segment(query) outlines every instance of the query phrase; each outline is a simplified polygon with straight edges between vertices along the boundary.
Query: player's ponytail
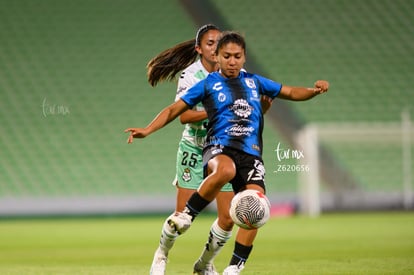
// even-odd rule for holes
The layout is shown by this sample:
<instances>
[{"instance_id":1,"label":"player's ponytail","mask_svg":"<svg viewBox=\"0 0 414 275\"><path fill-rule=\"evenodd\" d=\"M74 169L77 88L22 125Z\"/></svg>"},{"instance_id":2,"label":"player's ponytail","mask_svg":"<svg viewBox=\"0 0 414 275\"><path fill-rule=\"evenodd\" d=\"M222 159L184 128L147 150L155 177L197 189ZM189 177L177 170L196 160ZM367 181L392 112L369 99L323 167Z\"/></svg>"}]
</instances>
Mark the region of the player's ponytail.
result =
<instances>
[{"instance_id":1,"label":"player's ponytail","mask_svg":"<svg viewBox=\"0 0 414 275\"><path fill-rule=\"evenodd\" d=\"M160 82L167 80L170 81L174 79L177 73L189 66L196 61L198 54L195 48L196 45L200 45L201 40L204 34L211 30L220 30L214 24L208 24L203 26L197 31L196 38L178 44L171 48L165 50L150 60L147 65L147 73L148 81L151 86L156 86Z\"/></svg>"},{"instance_id":2,"label":"player's ponytail","mask_svg":"<svg viewBox=\"0 0 414 275\"><path fill-rule=\"evenodd\" d=\"M163 51L148 62L147 67L147 71L148 81L151 86L156 86L160 82L167 80L169 81L173 80L176 74L193 63L196 59L198 55L195 49L195 43L196 39L192 39L181 43L173 47Z\"/></svg>"}]
</instances>

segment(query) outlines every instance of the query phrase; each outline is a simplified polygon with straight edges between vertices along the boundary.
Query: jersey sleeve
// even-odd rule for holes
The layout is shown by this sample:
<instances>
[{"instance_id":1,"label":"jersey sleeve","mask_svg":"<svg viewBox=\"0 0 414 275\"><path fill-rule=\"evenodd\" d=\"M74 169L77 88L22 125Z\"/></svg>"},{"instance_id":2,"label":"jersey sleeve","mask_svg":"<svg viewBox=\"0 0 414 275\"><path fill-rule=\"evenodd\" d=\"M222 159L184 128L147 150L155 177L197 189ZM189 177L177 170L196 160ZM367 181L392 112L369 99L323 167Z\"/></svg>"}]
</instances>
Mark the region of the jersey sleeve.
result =
<instances>
[{"instance_id":1,"label":"jersey sleeve","mask_svg":"<svg viewBox=\"0 0 414 275\"><path fill-rule=\"evenodd\" d=\"M178 81L177 91L176 94L175 101L176 101L182 97L183 95L187 93L187 92L196 82L194 79L189 76L188 72L183 72L180 77Z\"/></svg>"},{"instance_id":2,"label":"jersey sleeve","mask_svg":"<svg viewBox=\"0 0 414 275\"><path fill-rule=\"evenodd\" d=\"M190 88L189 88L187 92L183 93L181 97L180 98L191 108L197 104L197 103L201 102L204 96L204 88L205 80L201 80L196 84Z\"/></svg>"},{"instance_id":3,"label":"jersey sleeve","mask_svg":"<svg viewBox=\"0 0 414 275\"><path fill-rule=\"evenodd\" d=\"M261 87L261 91L264 95L268 96L273 99L280 93L282 86L282 84L274 81L270 79L257 75L256 75Z\"/></svg>"}]
</instances>

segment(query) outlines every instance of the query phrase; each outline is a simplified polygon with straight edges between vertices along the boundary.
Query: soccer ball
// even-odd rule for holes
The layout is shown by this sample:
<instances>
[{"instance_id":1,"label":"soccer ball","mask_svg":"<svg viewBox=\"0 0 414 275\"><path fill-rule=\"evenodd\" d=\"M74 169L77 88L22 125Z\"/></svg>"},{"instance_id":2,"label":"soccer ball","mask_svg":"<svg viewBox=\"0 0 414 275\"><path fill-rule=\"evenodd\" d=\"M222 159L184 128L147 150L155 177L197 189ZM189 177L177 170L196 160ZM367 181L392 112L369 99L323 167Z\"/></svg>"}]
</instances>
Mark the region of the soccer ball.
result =
<instances>
[{"instance_id":1,"label":"soccer ball","mask_svg":"<svg viewBox=\"0 0 414 275\"><path fill-rule=\"evenodd\" d=\"M230 211L230 215L234 223L240 227L246 229L254 229L259 228L265 224L268 220L270 216L270 203L267 197L262 193L256 190L247 189L240 192L235 195L231 202Z\"/></svg>"}]
</instances>

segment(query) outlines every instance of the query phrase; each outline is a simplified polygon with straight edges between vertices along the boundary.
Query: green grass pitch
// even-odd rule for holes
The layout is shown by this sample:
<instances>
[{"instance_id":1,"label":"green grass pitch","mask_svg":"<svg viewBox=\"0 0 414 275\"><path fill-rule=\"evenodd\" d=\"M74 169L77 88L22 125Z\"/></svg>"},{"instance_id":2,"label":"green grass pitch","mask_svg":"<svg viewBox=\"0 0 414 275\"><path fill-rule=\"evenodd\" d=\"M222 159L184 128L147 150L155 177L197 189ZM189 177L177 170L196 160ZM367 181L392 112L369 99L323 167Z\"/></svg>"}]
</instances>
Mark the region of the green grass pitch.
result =
<instances>
[{"instance_id":1,"label":"green grass pitch","mask_svg":"<svg viewBox=\"0 0 414 275\"><path fill-rule=\"evenodd\" d=\"M317 219L298 216L283 218L273 218L260 231L250 258L242 274L414 274L414 212L389 212L378 213L326 214ZM158 243L161 226L165 216L150 217L90 218L0 220L0 275L60 274L148 274L154 251ZM206 239L209 227L215 216L204 214L197 218L191 229L179 238L170 254L167 274L191 274L193 264L199 255ZM235 234L214 262L221 273L230 259Z\"/></svg>"}]
</instances>

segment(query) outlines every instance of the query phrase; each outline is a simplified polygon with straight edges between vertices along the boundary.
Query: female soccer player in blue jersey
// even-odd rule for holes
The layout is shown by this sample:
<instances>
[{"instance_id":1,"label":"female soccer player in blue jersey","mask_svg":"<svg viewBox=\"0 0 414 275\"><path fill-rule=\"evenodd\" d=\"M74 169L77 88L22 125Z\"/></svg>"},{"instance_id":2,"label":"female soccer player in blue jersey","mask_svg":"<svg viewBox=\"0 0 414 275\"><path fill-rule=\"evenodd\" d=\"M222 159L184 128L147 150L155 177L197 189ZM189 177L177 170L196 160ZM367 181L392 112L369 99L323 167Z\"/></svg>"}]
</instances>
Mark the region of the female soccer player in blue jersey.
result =
<instances>
[{"instance_id":1,"label":"female soccer player in blue jersey","mask_svg":"<svg viewBox=\"0 0 414 275\"><path fill-rule=\"evenodd\" d=\"M208 24L199 28L195 38L181 43L160 53L148 63L148 81L152 86L156 86L158 82L174 79L175 75L181 72L177 89L176 100L180 99L195 84L206 77L210 73L218 70L215 53L218 37L221 32L215 25ZM176 166L176 177L173 183L177 189L177 194L175 213L183 211L187 201L200 185L203 179L202 151L207 133L206 126L208 122L207 115L202 104L198 103L191 109L186 111L180 115L180 120L185 126L182 136L178 146ZM228 210L234 194L231 184L228 183L222 187L216 198L218 217L211 226L207 242L199 258L194 265L193 271L195 274L212 275L218 274L215 270L213 263L214 258L219 252L231 235L233 226ZM172 217L168 217L162 227L159 245L154 255L150 271L150 275L160 275L165 273L168 255L179 234L167 221ZM239 229L236 240L241 240L254 238L256 232L243 229ZM262 104L269 103L263 99Z\"/></svg>"},{"instance_id":2,"label":"female soccer player in blue jersey","mask_svg":"<svg viewBox=\"0 0 414 275\"><path fill-rule=\"evenodd\" d=\"M170 217L167 223L175 228L178 233L182 234L189 228L196 217L218 194L220 190L226 183L230 182L235 193L245 189L253 189L265 193L264 172L262 157L262 147L263 113L260 101L262 94L271 98L278 98L297 101L307 100L328 91L329 83L324 80L317 80L312 88L287 86L260 76L242 71L246 58L246 47L244 38L236 32L224 32L218 41L216 51L216 56L220 70L209 75L195 85L177 101L161 111L146 128L128 128L124 131L129 133L128 142L132 142L134 138L144 138L163 127L187 110L201 102L206 110L209 122L207 129L207 136L203 152L204 171L206 176L197 191L189 198L183 211ZM240 241L236 241L234 253L228 267L224 270L224 274L240 274L252 249L254 237Z\"/></svg>"}]
</instances>

